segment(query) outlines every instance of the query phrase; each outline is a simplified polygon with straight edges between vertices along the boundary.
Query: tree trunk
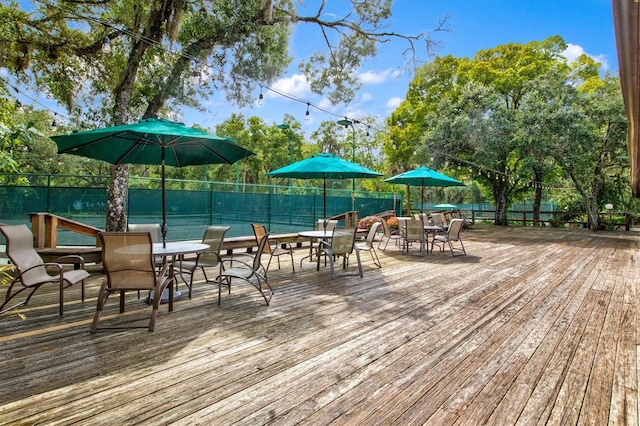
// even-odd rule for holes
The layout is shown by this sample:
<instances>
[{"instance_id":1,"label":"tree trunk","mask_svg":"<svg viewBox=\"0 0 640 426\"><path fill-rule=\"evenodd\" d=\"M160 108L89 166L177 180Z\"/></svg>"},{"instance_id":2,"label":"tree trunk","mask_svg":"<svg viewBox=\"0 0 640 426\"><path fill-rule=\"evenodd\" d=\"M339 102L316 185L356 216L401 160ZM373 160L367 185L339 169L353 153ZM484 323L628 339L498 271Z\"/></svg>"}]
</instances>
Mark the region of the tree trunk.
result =
<instances>
[{"instance_id":1,"label":"tree trunk","mask_svg":"<svg viewBox=\"0 0 640 426\"><path fill-rule=\"evenodd\" d=\"M534 170L534 178L536 185L534 196L533 213L533 222L535 226L539 226L540 222L540 214L542 195L542 184L540 183L542 179L542 174L538 170Z\"/></svg>"},{"instance_id":2,"label":"tree trunk","mask_svg":"<svg viewBox=\"0 0 640 426\"><path fill-rule=\"evenodd\" d=\"M494 187L494 200L496 207L494 223L495 225L508 226L507 215L507 204L505 191L506 187L501 185Z\"/></svg>"},{"instance_id":3,"label":"tree trunk","mask_svg":"<svg viewBox=\"0 0 640 426\"><path fill-rule=\"evenodd\" d=\"M128 115L133 91L139 68L145 53L150 45L149 41L158 42L162 37L162 25L172 14L175 7L178 7L177 2L164 1L155 5L156 9L151 12L143 33L143 37L135 39L127 60L127 64L114 91L114 102L112 124L116 125L125 124L131 119ZM128 183L130 164L112 165L110 172L110 183L108 191L106 226L106 231L126 231L127 215L126 208L128 193ZM154 105L153 110L157 113L161 106ZM144 117L146 118L154 114L148 110Z\"/></svg>"},{"instance_id":4,"label":"tree trunk","mask_svg":"<svg viewBox=\"0 0 640 426\"><path fill-rule=\"evenodd\" d=\"M120 165L112 165L110 171L110 183L108 191L106 226L106 231L124 231L126 228L126 203L128 192L128 182L130 165L126 164Z\"/></svg>"}]
</instances>

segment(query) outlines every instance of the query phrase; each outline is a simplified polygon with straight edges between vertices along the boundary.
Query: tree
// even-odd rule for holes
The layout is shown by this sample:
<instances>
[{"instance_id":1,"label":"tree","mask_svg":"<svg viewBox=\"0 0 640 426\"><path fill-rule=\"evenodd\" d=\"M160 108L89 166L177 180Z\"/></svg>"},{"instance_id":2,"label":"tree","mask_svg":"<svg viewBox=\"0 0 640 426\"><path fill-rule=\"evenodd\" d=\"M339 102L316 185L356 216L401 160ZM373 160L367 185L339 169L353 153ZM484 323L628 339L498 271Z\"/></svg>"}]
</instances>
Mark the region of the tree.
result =
<instances>
[{"instance_id":1,"label":"tree","mask_svg":"<svg viewBox=\"0 0 640 426\"><path fill-rule=\"evenodd\" d=\"M217 90L224 90L229 100L239 105L251 102L255 87L267 85L283 72L291 61L287 47L290 25L306 24L315 26L326 40L326 52L315 52L299 66L311 82L311 89L317 93L326 92L334 103L351 99L357 86L354 73L367 57L375 55L377 44L393 38L406 40L414 57L416 42L424 43L427 49L432 45L427 33L410 36L384 31L384 24L391 14L391 0L351 1L349 10L337 14L323 1L318 4L316 12L308 16L300 15L304 4L283 0L210 1L178 0L154 0L150 2L131 2L119 0L67 2L63 0L37 2L34 10L27 10L23 3L13 2L0 6L0 65L9 68L21 83L45 89L85 123L114 125L160 114L169 116L185 106L204 109L199 100ZM112 166L107 219L107 230L124 229L129 166Z\"/></svg>"},{"instance_id":2,"label":"tree","mask_svg":"<svg viewBox=\"0 0 640 426\"><path fill-rule=\"evenodd\" d=\"M549 162L549 151L553 138L549 136L533 140L537 127L546 130L543 123L550 115L566 108L567 98L552 96L553 92L541 90L540 85L550 88L568 86L578 78L571 79L570 68L561 54L565 47L564 41L558 36L539 42L535 41L525 44L512 43L478 52L473 59L439 58L424 67L411 84L405 103L392 116L389 122L392 134L397 135L393 142L402 147L416 145L417 134L423 138L417 150L418 157L424 160L428 154L436 167L448 162L465 166L476 181L491 192L496 209L495 224L507 225L506 208L515 200L527 193L533 181L537 200L541 198L542 183L554 167ZM585 62L574 70L575 75L591 78L593 66ZM540 109L543 104L550 110L543 113ZM553 83L545 83L549 78Z\"/></svg>"},{"instance_id":3,"label":"tree","mask_svg":"<svg viewBox=\"0 0 640 426\"><path fill-rule=\"evenodd\" d=\"M550 122L555 129L556 136L551 151L554 159L562 170L570 179L581 198L592 229L598 229L599 225L598 213L604 204L600 199L604 196L606 202L611 202L618 206L625 205L626 209L630 207L625 201L624 192L629 193L630 181L621 182L620 176L628 177L628 169L629 159L626 144L627 122L618 78L608 76L603 79L586 79L577 89L573 105L569 108L559 111L560 119Z\"/></svg>"}]
</instances>

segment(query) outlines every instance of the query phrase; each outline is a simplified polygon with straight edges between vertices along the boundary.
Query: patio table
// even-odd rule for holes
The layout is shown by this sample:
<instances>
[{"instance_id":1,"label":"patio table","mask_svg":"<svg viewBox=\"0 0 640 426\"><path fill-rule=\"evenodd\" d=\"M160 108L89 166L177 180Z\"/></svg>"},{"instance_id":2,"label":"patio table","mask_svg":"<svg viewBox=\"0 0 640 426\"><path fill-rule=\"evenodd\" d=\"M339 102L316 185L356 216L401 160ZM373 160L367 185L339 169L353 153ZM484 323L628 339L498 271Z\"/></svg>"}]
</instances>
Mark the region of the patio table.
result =
<instances>
[{"instance_id":1,"label":"patio table","mask_svg":"<svg viewBox=\"0 0 640 426\"><path fill-rule=\"evenodd\" d=\"M298 232L298 236L310 239L310 243L313 244L313 241L318 239L326 241L330 239L333 235L333 231L318 230L311 230L307 231L302 231ZM302 261L306 258L309 258L309 261L312 262L313 252L308 255L303 257L300 262L302 265Z\"/></svg>"},{"instance_id":2,"label":"patio table","mask_svg":"<svg viewBox=\"0 0 640 426\"><path fill-rule=\"evenodd\" d=\"M172 257L172 260L169 271L170 276L175 278L174 263L177 257L183 256L186 254L200 253L209 249L209 245L201 243L179 242L167 242L166 247L161 243L153 243L153 255L163 257L165 264L168 257ZM162 293L161 303L167 303L169 299L168 288ZM176 288L174 289L173 300L180 300L181 296L181 292L177 288L177 280L176 283ZM148 303L152 303L154 298L154 292L150 291L148 298ZM186 284L186 279L182 276L182 272L180 270L179 274L185 284Z\"/></svg>"}]
</instances>

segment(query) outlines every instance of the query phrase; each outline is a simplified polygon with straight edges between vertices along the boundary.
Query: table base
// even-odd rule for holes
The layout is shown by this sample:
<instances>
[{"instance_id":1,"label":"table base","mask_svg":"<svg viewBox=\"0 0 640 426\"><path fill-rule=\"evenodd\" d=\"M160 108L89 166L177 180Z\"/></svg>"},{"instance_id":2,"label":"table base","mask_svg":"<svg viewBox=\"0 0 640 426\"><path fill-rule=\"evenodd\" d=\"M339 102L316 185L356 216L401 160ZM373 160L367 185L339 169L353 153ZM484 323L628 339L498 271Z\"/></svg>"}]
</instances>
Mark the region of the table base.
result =
<instances>
[{"instance_id":1,"label":"table base","mask_svg":"<svg viewBox=\"0 0 640 426\"><path fill-rule=\"evenodd\" d=\"M165 289L163 292L160 303L165 304L169 302L169 289ZM155 294L155 290L151 290L147 296L146 301L148 305L152 305L154 301ZM173 297L174 302L177 301L181 299L181 292L177 290L174 290Z\"/></svg>"}]
</instances>

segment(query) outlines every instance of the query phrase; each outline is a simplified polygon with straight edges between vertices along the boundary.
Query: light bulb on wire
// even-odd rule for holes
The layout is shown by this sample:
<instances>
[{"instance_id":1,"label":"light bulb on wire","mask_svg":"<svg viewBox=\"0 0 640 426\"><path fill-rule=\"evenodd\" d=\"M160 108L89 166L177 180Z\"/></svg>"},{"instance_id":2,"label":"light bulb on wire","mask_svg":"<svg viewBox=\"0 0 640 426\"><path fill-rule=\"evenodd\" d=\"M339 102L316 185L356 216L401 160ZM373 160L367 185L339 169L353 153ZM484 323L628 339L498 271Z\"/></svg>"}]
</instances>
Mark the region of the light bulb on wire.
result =
<instances>
[{"instance_id":1,"label":"light bulb on wire","mask_svg":"<svg viewBox=\"0 0 640 426\"><path fill-rule=\"evenodd\" d=\"M109 53L111 50L109 37L107 37L105 36L103 40L103 41L101 49L103 53Z\"/></svg>"}]
</instances>

